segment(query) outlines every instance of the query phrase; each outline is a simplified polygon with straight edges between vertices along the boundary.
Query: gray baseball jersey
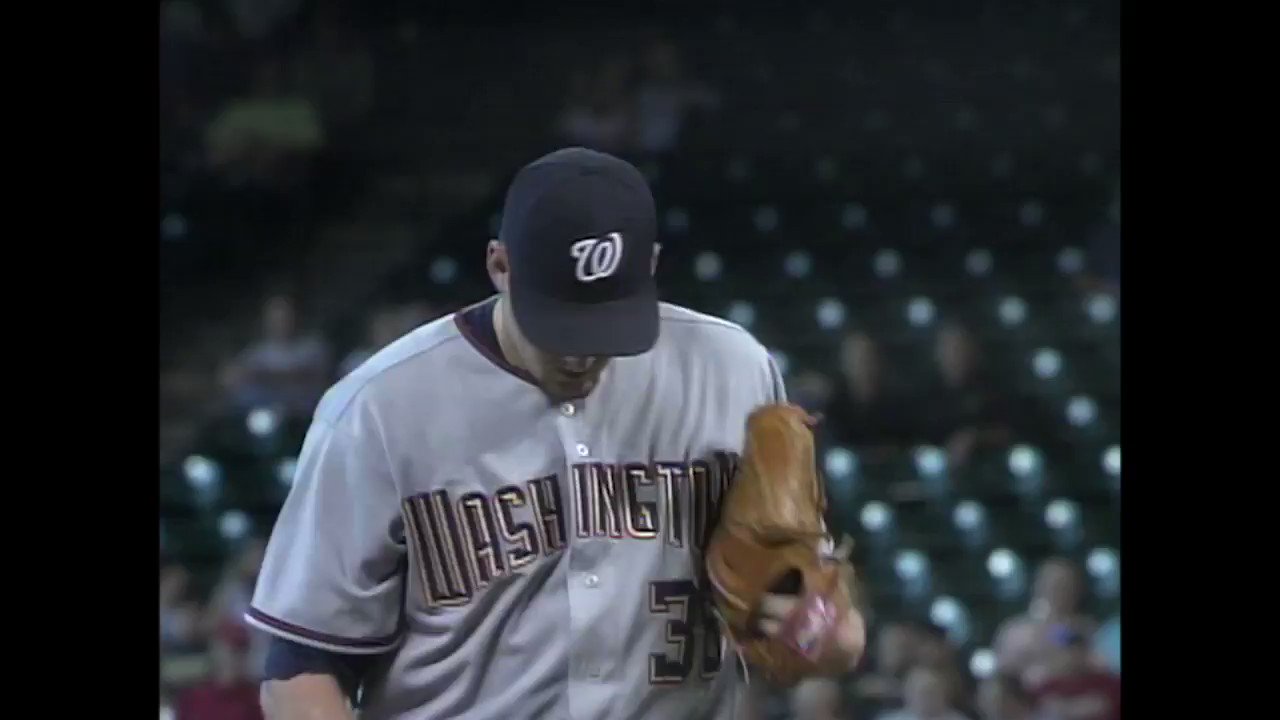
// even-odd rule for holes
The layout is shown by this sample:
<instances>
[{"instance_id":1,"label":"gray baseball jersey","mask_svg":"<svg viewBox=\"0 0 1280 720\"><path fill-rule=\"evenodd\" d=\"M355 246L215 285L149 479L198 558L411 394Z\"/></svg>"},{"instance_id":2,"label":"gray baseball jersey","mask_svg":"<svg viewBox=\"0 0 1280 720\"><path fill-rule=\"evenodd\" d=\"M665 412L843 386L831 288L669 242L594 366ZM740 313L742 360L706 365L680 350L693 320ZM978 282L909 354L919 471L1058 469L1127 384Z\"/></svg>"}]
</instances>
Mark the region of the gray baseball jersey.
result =
<instances>
[{"instance_id":1,"label":"gray baseball jersey","mask_svg":"<svg viewBox=\"0 0 1280 720\"><path fill-rule=\"evenodd\" d=\"M734 718L744 688L734 658L723 658L720 636L700 588L703 547L743 445L747 415L758 405L784 400L783 380L766 350L738 325L663 303L659 341L648 354L612 360L588 399L555 405L526 377L503 362L456 314L421 327L381 351L324 395L302 449L294 482L272 535L248 619L262 630L315 647L348 653L386 653L362 695L362 718L407 720L552 718L578 720Z\"/></svg>"}]
</instances>

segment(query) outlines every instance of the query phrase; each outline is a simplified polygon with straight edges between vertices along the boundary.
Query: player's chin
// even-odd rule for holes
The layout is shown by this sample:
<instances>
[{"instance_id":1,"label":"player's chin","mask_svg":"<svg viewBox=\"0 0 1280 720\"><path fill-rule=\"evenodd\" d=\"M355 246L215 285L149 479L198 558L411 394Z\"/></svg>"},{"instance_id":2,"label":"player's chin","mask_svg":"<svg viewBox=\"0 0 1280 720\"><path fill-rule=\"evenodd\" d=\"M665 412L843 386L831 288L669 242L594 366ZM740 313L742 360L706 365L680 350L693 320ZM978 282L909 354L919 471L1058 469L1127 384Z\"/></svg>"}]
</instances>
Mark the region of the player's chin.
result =
<instances>
[{"instance_id":1,"label":"player's chin","mask_svg":"<svg viewBox=\"0 0 1280 720\"><path fill-rule=\"evenodd\" d=\"M585 398L595 387L595 379L557 377L547 382L544 386L544 390L551 399L557 402L561 402Z\"/></svg>"}]
</instances>

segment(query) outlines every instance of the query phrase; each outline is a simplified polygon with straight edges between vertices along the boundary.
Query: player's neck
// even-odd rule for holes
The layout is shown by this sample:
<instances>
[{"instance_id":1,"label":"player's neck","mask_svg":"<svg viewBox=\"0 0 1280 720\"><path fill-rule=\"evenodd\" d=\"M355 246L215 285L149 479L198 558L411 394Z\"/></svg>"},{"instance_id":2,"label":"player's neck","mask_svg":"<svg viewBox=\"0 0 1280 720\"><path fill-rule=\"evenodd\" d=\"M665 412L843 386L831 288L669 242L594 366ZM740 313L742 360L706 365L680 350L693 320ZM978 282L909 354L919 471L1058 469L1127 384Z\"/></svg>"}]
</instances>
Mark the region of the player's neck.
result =
<instances>
[{"instance_id":1,"label":"player's neck","mask_svg":"<svg viewBox=\"0 0 1280 720\"><path fill-rule=\"evenodd\" d=\"M498 342L499 350L508 364L529 373L529 368L524 360L520 349L523 345L523 341L518 335L513 323L508 319L509 307L504 297L500 295L495 303L493 314L494 331Z\"/></svg>"}]
</instances>

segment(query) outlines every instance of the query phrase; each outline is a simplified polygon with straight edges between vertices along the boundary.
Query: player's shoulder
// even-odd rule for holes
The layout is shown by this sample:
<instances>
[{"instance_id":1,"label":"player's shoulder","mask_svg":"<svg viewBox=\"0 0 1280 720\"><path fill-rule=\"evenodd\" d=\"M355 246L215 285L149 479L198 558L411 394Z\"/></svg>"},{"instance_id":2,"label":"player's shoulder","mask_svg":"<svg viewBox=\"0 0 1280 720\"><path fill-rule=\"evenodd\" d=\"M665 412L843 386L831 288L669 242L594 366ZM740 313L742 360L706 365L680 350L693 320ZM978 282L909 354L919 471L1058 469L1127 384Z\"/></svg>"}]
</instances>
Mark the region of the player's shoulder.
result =
<instances>
[{"instance_id":1,"label":"player's shoulder","mask_svg":"<svg viewBox=\"0 0 1280 720\"><path fill-rule=\"evenodd\" d=\"M394 396L422 383L444 369L453 357L455 352L464 348L466 344L455 321L456 313L450 313L416 328L379 350L332 386L323 396L315 412L316 420L334 423L347 414L357 399L364 398L375 401L379 396Z\"/></svg>"},{"instance_id":2,"label":"player's shoulder","mask_svg":"<svg viewBox=\"0 0 1280 720\"><path fill-rule=\"evenodd\" d=\"M661 343L672 349L695 349L701 353L724 353L741 358L764 360L768 355L768 351L748 330L734 322L685 307L665 302L660 304Z\"/></svg>"}]
</instances>

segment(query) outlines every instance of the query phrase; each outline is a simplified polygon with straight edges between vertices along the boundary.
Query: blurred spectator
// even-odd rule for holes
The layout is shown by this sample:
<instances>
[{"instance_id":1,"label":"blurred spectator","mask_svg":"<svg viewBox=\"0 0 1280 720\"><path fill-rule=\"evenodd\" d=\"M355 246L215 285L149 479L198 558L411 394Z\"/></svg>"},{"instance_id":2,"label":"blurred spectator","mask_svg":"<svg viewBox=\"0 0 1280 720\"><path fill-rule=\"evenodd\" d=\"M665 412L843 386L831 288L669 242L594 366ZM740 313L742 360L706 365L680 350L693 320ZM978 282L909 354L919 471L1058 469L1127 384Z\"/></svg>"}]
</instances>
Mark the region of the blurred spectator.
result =
<instances>
[{"instance_id":1,"label":"blurred spectator","mask_svg":"<svg viewBox=\"0 0 1280 720\"><path fill-rule=\"evenodd\" d=\"M244 616L250 605L265 550L265 541L256 538L248 541L229 563L213 593L205 613L204 626L207 632L212 635L231 626L248 628ZM260 632L249 635L248 661L251 675L256 676L261 672L265 659L267 637Z\"/></svg>"},{"instance_id":2,"label":"blurred spectator","mask_svg":"<svg viewBox=\"0 0 1280 720\"><path fill-rule=\"evenodd\" d=\"M857 446L860 450L873 452L887 451L909 444L912 437L908 405L904 395L891 385L887 377L881 349L876 341L865 333L855 332L846 336L842 342L840 352L842 383L834 398L829 413L845 441Z\"/></svg>"},{"instance_id":3,"label":"blurred spectator","mask_svg":"<svg viewBox=\"0 0 1280 720\"><path fill-rule=\"evenodd\" d=\"M606 62L591 77L581 72L573 77L570 101L559 119L559 132L564 139L573 144L615 153L624 152L630 148L635 122L633 101L628 92L629 67L623 59L614 59Z\"/></svg>"},{"instance_id":4,"label":"blurred spectator","mask_svg":"<svg viewBox=\"0 0 1280 720\"><path fill-rule=\"evenodd\" d=\"M1047 662L1054 651L1053 634L1058 626L1066 626L1086 637L1091 635L1095 626L1094 621L1082 613L1081 606L1084 586L1079 569L1069 560L1062 558L1051 558L1043 563L1037 573L1028 610L1025 614L1006 621L997 632L994 645L998 667L1001 672L1021 678L1024 683L1032 686L1042 680L1047 670Z\"/></svg>"},{"instance_id":5,"label":"blurred spectator","mask_svg":"<svg viewBox=\"0 0 1280 720\"><path fill-rule=\"evenodd\" d=\"M980 720L1034 720L1034 701L1030 694L1024 689L1018 679L1005 675L996 675L984 681L979 688L977 699Z\"/></svg>"},{"instance_id":6,"label":"blurred spectator","mask_svg":"<svg viewBox=\"0 0 1280 720\"><path fill-rule=\"evenodd\" d=\"M265 550L265 542L257 537L246 542L239 552L229 561L219 582L212 595L207 613L207 627L211 631L228 623L243 623L243 615L248 610Z\"/></svg>"},{"instance_id":7,"label":"blurred spectator","mask_svg":"<svg viewBox=\"0 0 1280 720\"><path fill-rule=\"evenodd\" d=\"M237 624L227 624L220 628L211 640L210 647L211 673L208 679L182 692L176 704L176 720L262 720L258 684L248 671L249 633L247 629Z\"/></svg>"},{"instance_id":8,"label":"blurred spectator","mask_svg":"<svg viewBox=\"0 0 1280 720\"><path fill-rule=\"evenodd\" d=\"M933 669L943 685L948 704L952 707L968 711L970 702L969 682L956 651L955 646L950 642L944 629L930 623L922 623L917 627L916 664Z\"/></svg>"},{"instance_id":9,"label":"blurred spectator","mask_svg":"<svg viewBox=\"0 0 1280 720\"><path fill-rule=\"evenodd\" d=\"M837 681L826 678L815 678L800 683L792 692L792 720L838 720L844 716L841 707L841 687Z\"/></svg>"},{"instance_id":10,"label":"blurred spectator","mask_svg":"<svg viewBox=\"0 0 1280 720\"><path fill-rule=\"evenodd\" d=\"M200 608L190 595L190 576L186 569L175 564L162 568L159 587L160 597L159 619L161 648L161 652L186 652L194 650L199 644L199 628Z\"/></svg>"},{"instance_id":11,"label":"blurred spectator","mask_svg":"<svg viewBox=\"0 0 1280 720\"><path fill-rule=\"evenodd\" d=\"M1119 720L1121 700L1120 679L1113 674L1092 664L1090 648L1085 635L1065 625L1056 627L1051 634L1052 649L1047 679L1033 688L1031 693L1036 697L1039 716L1046 720Z\"/></svg>"},{"instance_id":12,"label":"blurred spectator","mask_svg":"<svg viewBox=\"0 0 1280 720\"><path fill-rule=\"evenodd\" d=\"M262 320L262 337L244 350L223 370L223 382L231 393L234 403L241 409L263 406L277 407L294 416L304 416L310 413L327 385L329 368L329 353L325 342L317 336L304 334L299 331L293 300L286 296L279 295L269 298L264 305Z\"/></svg>"},{"instance_id":13,"label":"blurred spectator","mask_svg":"<svg viewBox=\"0 0 1280 720\"><path fill-rule=\"evenodd\" d=\"M716 108L719 103L718 96L707 87L687 78L676 47L669 42L660 40L652 44L646 51L643 62L643 77L636 98L636 140L639 151L650 153L662 153L675 148L689 110Z\"/></svg>"},{"instance_id":14,"label":"blurred spectator","mask_svg":"<svg viewBox=\"0 0 1280 720\"><path fill-rule=\"evenodd\" d=\"M339 373L344 376L348 374L379 350L388 345L407 331L408 308L384 308L373 313L368 323L366 340L362 346L350 352L340 364Z\"/></svg>"},{"instance_id":15,"label":"blurred spectator","mask_svg":"<svg viewBox=\"0 0 1280 720\"><path fill-rule=\"evenodd\" d=\"M272 188L294 185L303 177L310 159L324 144L324 132L318 115L311 101L286 88L285 66L278 60L268 60L257 69L250 95L230 101L209 125L205 133L206 153L209 164L233 185L245 183Z\"/></svg>"},{"instance_id":16,"label":"blurred spectator","mask_svg":"<svg viewBox=\"0 0 1280 720\"><path fill-rule=\"evenodd\" d=\"M886 708L897 708L902 706L903 684L908 672L918 656L920 640L919 634L907 623L893 622L882 625L878 631L871 659L872 669L860 677L855 685L858 695L863 699L877 703Z\"/></svg>"},{"instance_id":17,"label":"blurred spectator","mask_svg":"<svg viewBox=\"0 0 1280 720\"><path fill-rule=\"evenodd\" d=\"M1095 634L1093 640L1095 654L1103 666L1117 675L1121 675L1121 618L1118 613L1105 622Z\"/></svg>"},{"instance_id":18,"label":"blurred spectator","mask_svg":"<svg viewBox=\"0 0 1280 720\"><path fill-rule=\"evenodd\" d=\"M950 706L948 701L946 681L935 669L922 665L914 667L908 674L904 686L904 708L881 715L881 720L968 720L962 713Z\"/></svg>"},{"instance_id":19,"label":"blurred spectator","mask_svg":"<svg viewBox=\"0 0 1280 720\"><path fill-rule=\"evenodd\" d=\"M804 371L796 374L788 384L788 394L792 402L798 404L811 414L826 414L834 394L833 382L823 374L815 371Z\"/></svg>"},{"instance_id":20,"label":"blurred spectator","mask_svg":"<svg viewBox=\"0 0 1280 720\"><path fill-rule=\"evenodd\" d=\"M924 430L925 439L931 443L945 446L951 466L960 467L967 464L975 450L985 446L1004 446L1010 441L1008 410L993 378L989 376L975 339L964 327L953 323L942 326L936 338L934 358L938 372L938 385L933 394Z\"/></svg>"}]
</instances>

